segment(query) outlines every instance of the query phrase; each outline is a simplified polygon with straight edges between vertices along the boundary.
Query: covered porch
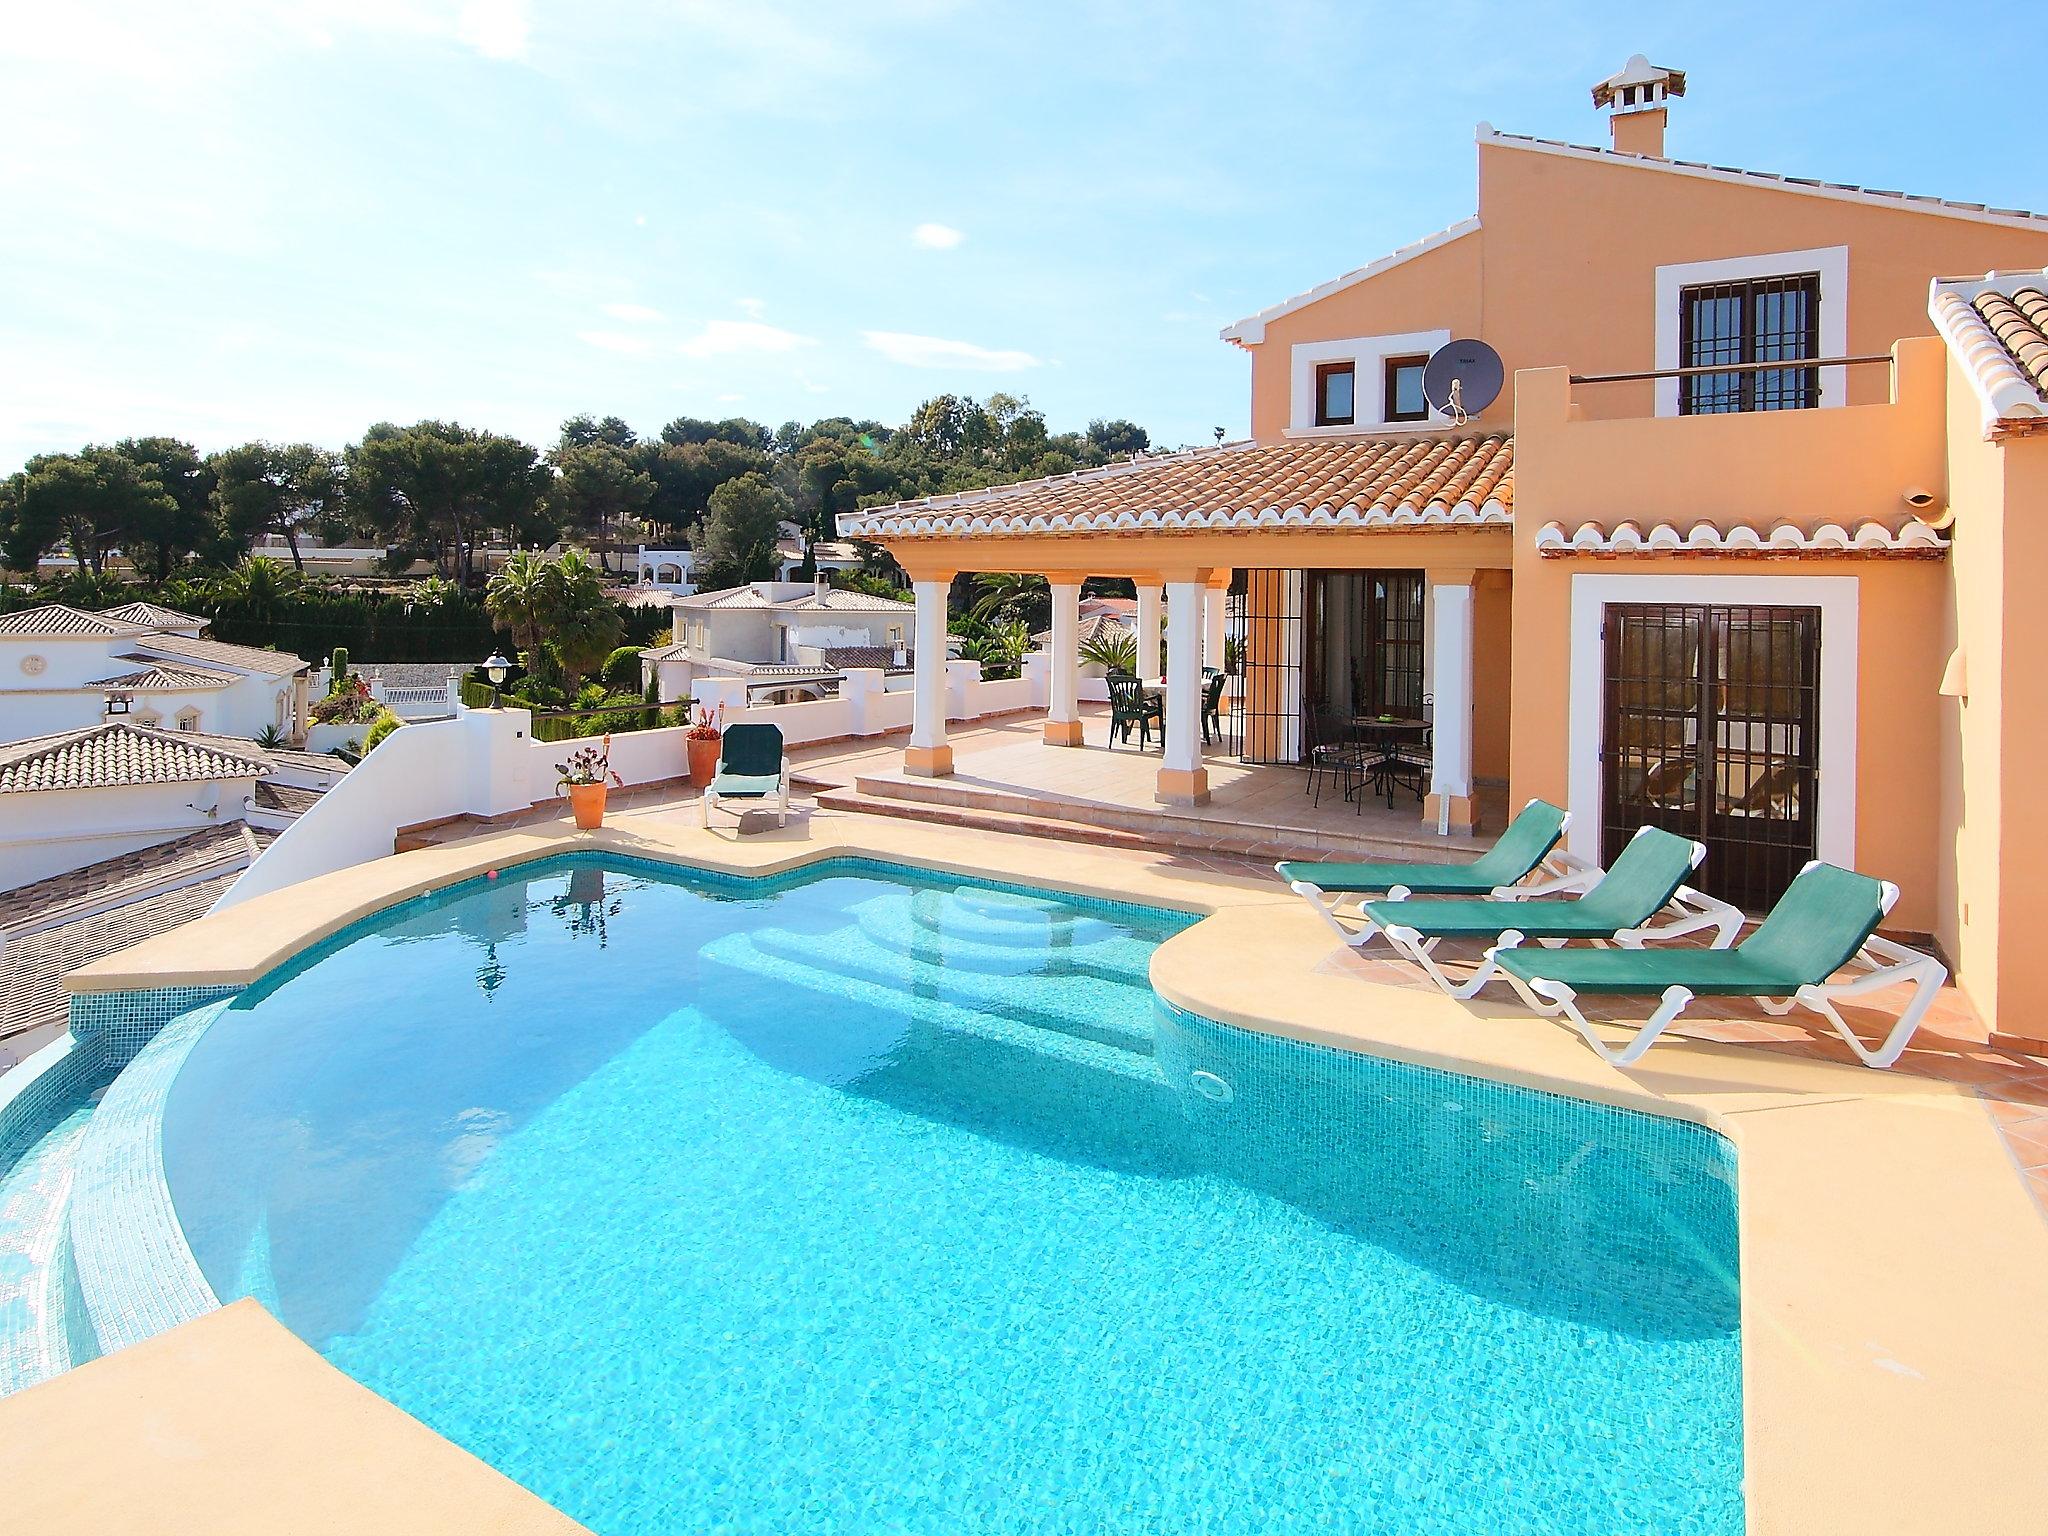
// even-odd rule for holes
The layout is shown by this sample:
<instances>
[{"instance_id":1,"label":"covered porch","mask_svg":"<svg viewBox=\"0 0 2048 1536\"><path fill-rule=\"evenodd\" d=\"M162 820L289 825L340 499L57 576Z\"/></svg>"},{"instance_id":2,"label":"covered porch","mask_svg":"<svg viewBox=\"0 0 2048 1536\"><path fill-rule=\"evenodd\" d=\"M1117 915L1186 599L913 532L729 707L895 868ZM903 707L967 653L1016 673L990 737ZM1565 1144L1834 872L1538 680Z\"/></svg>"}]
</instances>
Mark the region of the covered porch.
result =
<instances>
[{"instance_id":1,"label":"covered porch","mask_svg":"<svg viewBox=\"0 0 2048 1536\"><path fill-rule=\"evenodd\" d=\"M1359 824L1369 810L1366 785L1349 779L1314 804L1306 770L1352 759L1369 742L1404 741L1405 776L1389 813L1442 839L1470 834L1482 825L1483 789L1505 785L1508 603L1512 563L1511 448L1504 439L1417 438L1232 446L842 516L842 532L883 543L911 577L916 600L914 724L899 776L939 781L958 772L947 716L947 600L962 572L1021 572L1043 576L1050 590L1049 644L1030 661L1042 684L1041 760L1012 762L1011 779L1062 793L1113 783L1119 802L1143 789L1157 807L1235 816L1252 796L1269 809L1294 800L1284 820ZM1084 580L1128 578L1136 590L1136 683L1160 703L1158 755L1107 745L1107 717L1092 740L1082 715L1080 616ZM1224 695L1205 742L1205 703L1220 673Z\"/></svg>"}]
</instances>

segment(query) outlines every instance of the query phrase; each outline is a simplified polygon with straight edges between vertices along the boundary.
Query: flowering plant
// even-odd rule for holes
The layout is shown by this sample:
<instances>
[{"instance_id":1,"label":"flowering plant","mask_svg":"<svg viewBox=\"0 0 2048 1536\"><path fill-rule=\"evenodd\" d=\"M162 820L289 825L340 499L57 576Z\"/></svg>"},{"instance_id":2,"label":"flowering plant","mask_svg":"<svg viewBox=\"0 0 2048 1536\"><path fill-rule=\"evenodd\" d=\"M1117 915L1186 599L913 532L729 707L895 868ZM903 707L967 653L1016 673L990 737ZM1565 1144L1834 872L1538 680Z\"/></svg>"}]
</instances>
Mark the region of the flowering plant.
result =
<instances>
[{"instance_id":1,"label":"flowering plant","mask_svg":"<svg viewBox=\"0 0 2048 1536\"><path fill-rule=\"evenodd\" d=\"M611 784L623 787L623 779L609 768L610 734L605 734L599 747L585 748L571 754L568 761L557 765L559 775L556 788Z\"/></svg>"},{"instance_id":2,"label":"flowering plant","mask_svg":"<svg viewBox=\"0 0 2048 1536\"><path fill-rule=\"evenodd\" d=\"M368 685L360 675L352 674L335 690L312 705L311 718L317 724L364 724L374 722L384 707L372 697Z\"/></svg>"},{"instance_id":3,"label":"flowering plant","mask_svg":"<svg viewBox=\"0 0 2048 1536\"><path fill-rule=\"evenodd\" d=\"M697 711L693 722L685 733L685 739L699 741L721 739L720 719L723 707L722 703L714 708L700 707Z\"/></svg>"}]
</instances>

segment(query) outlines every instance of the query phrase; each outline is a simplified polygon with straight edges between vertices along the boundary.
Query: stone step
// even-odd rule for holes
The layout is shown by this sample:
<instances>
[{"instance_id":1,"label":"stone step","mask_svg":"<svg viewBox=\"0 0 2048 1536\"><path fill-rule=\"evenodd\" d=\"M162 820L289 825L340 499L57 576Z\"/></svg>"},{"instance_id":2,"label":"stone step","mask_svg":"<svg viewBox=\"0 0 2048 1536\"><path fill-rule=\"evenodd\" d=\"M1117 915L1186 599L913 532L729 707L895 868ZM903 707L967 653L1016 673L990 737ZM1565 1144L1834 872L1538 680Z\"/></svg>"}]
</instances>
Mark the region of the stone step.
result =
<instances>
[{"instance_id":1,"label":"stone step","mask_svg":"<svg viewBox=\"0 0 2048 1536\"><path fill-rule=\"evenodd\" d=\"M1001 1014L985 1012L932 996L905 993L892 986L829 969L817 955L803 961L769 953L748 934L731 934L710 942L700 953L705 960L866 1007L915 1018L939 1028L1042 1054L1076 1067L1158 1086L1163 1082L1153 1056Z\"/></svg>"},{"instance_id":2,"label":"stone step","mask_svg":"<svg viewBox=\"0 0 2048 1536\"><path fill-rule=\"evenodd\" d=\"M955 781L899 778L886 775L859 775L852 789L820 790L816 801L820 806L986 830L997 830L1105 846L1150 850L1211 852L1260 859L1373 859L1463 862L1482 853L1486 843L1460 838L1452 847L1419 827L1415 836L1357 836L1248 822L1234 822L1034 795L1016 790Z\"/></svg>"}]
</instances>

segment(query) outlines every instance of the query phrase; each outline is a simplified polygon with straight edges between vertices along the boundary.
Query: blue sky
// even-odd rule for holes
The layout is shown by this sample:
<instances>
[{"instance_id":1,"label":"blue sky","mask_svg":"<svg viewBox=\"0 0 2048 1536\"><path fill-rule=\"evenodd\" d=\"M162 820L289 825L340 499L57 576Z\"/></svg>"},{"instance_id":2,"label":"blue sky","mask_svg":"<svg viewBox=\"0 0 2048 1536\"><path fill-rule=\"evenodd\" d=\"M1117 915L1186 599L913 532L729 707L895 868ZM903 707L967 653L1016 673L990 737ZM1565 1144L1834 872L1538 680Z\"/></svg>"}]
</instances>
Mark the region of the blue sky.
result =
<instances>
[{"instance_id":1,"label":"blue sky","mask_svg":"<svg viewBox=\"0 0 2048 1536\"><path fill-rule=\"evenodd\" d=\"M1872 7L1483 4L976 4L924 1L565 4L552 0L306 0L286 4L48 0L10 7L0 58L0 472L32 453L128 434L169 431L211 449L256 436L344 444L372 420L445 416L547 442L567 413L618 413L646 432L677 414L783 419L842 413L893 421L937 391L1025 393L1058 428L1127 415L1170 444L1246 428L1249 364L1215 335L1223 324L1464 216L1474 207L1473 124L1601 143L1586 89L1635 51L1689 71L1693 93L1675 109L1671 148L1687 158L2048 209L2048 175L2019 104L1985 95L1986 38L2031 35L2030 8L1978 6L1961 26Z\"/></svg>"}]
</instances>

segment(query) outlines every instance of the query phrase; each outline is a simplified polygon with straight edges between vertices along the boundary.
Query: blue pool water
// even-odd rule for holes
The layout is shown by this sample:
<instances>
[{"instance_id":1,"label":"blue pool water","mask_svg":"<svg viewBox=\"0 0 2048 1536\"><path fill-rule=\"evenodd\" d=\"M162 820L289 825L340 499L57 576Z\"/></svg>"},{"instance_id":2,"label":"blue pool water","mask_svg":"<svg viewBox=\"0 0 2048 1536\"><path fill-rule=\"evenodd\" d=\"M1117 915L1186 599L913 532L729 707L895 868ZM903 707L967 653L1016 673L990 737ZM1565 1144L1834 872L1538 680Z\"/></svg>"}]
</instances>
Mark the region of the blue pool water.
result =
<instances>
[{"instance_id":1,"label":"blue pool water","mask_svg":"<svg viewBox=\"0 0 2048 1536\"><path fill-rule=\"evenodd\" d=\"M377 919L229 1007L191 1050L164 1111L165 1175L194 1254L222 1298L255 1294L334 1363L600 1532L1408 1532L1737 1533L1742 1517L1733 1168L1724 1143L1697 1128L1256 1036L1161 1009L1146 982L1149 953L1185 920L855 866L754 886L697 884L650 867L568 861L443 893Z\"/></svg>"}]
</instances>

